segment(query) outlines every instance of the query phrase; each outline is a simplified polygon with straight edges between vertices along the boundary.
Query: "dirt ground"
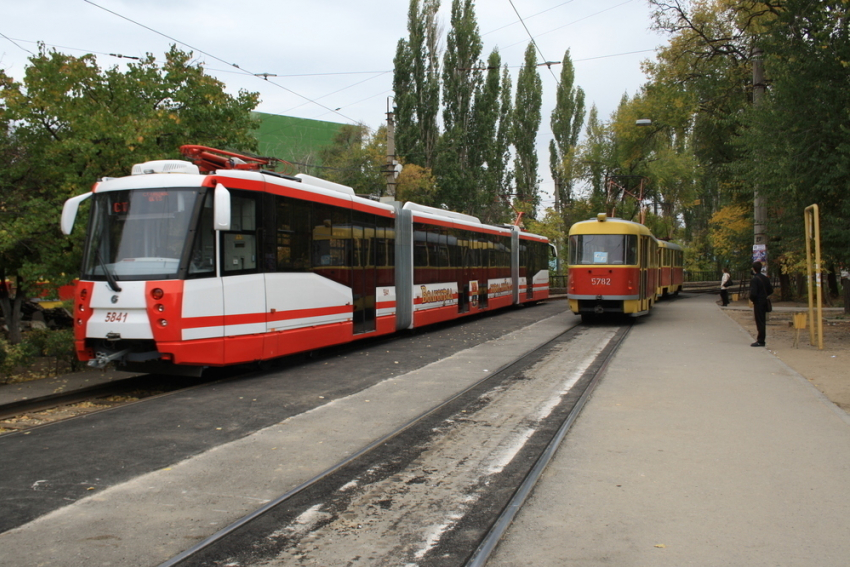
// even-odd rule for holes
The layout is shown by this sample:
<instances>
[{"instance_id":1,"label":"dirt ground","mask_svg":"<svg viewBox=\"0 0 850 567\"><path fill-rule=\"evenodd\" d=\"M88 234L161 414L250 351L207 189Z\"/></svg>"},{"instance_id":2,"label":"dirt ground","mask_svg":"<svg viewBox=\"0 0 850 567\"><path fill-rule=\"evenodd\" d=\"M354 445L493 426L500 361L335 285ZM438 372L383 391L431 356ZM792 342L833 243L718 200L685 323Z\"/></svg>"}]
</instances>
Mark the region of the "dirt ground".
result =
<instances>
[{"instance_id":1,"label":"dirt ground","mask_svg":"<svg viewBox=\"0 0 850 567\"><path fill-rule=\"evenodd\" d=\"M841 312L825 312L823 324L823 351L817 348L817 337L812 347L809 327L799 332L799 342L795 349L794 342L798 331L792 327L793 313L774 309L768 316L766 335L767 348L777 357L811 382L831 401L846 411L850 412L850 318ZM751 310L724 309L725 313L750 333L755 339L756 329ZM774 302L774 307L794 307L807 312L809 305L801 303ZM740 306L747 306L746 300L733 305Z\"/></svg>"}]
</instances>

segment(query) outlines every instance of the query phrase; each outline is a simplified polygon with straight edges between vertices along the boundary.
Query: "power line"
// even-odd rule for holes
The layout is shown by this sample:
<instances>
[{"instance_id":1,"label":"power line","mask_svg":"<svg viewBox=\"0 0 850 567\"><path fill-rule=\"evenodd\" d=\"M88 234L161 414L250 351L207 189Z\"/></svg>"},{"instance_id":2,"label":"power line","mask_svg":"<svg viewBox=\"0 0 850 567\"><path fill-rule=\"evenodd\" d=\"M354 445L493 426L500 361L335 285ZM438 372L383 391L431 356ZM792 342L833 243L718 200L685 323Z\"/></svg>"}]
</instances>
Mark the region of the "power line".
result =
<instances>
[{"instance_id":1,"label":"power line","mask_svg":"<svg viewBox=\"0 0 850 567\"><path fill-rule=\"evenodd\" d=\"M534 37L531 33L515 6L512 0L508 0L514 10L516 14L530 38L532 43L540 56L544 62L547 62L548 60L543 54L536 41ZM560 84L557 77L551 69L551 65L547 64L548 69L549 68L550 72L555 80L557 86Z\"/></svg>"},{"instance_id":2,"label":"power line","mask_svg":"<svg viewBox=\"0 0 850 567\"><path fill-rule=\"evenodd\" d=\"M4 34L0 33L0 37L1 36L20 49L26 52L31 54L29 55L35 56L35 54L29 50L19 45L16 41L9 37Z\"/></svg>"},{"instance_id":3,"label":"power line","mask_svg":"<svg viewBox=\"0 0 850 567\"><path fill-rule=\"evenodd\" d=\"M560 7L567 4L571 3L575 0L570 0L549 8L543 10L532 15L527 17L526 20L533 18ZM511 22L500 27L489 31L481 35L484 36L514 25L519 22Z\"/></svg>"},{"instance_id":4,"label":"power line","mask_svg":"<svg viewBox=\"0 0 850 567\"><path fill-rule=\"evenodd\" d=\"M574 21L568 23L548 31L538 34L538 37L549 34L564 28L570 26L588 19L632 2L633 0L625 0L624 2L599 11ZM517 42L504 48L506 49L521 44L522 42Z\"/></svg>"},{"instance_id":5,"label":"power line","mask_svg":"<svg viewBox=\"0 0 850 567\"><path fill-rule=\"evenodd\" d=\"M196 51L227 65L240 70L249 75L256 76L259 74L244 69L237 64L229 62L223 59L205 51L197 48L185 42L179 40L116 12L99 5L89 0L83 0L88 4L105 11L129 22L175 42L190 48L191 50ZM274 81L270 81L266 78L266 82L314 104L338 115L351 122L356 122L355 120L310 98L300 94Z\"/></svg>"}]
</instances>

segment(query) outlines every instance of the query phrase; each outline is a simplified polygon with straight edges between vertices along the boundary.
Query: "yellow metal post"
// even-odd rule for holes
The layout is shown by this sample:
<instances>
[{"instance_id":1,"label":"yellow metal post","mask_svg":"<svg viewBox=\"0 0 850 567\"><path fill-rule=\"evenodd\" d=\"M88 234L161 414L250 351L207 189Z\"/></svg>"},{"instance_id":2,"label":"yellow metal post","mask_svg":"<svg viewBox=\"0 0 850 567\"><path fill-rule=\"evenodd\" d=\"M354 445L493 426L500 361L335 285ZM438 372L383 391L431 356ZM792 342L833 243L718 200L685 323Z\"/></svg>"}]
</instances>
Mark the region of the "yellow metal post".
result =
<instances>
[{"instance_id":1,"label":"yellow metal post","mask_svg":"<svg viewBox=\"0 0 850 567\"><path fill-rule=\"evenodd\" d=\"M806 251L808 278L808 293L809 315L812 325L810 325L810 340L814 347L816 333L818 338L818 349L823 351L822 306L822 288L820 242L819 221L819 206L815 204L805 208L804 212ZM813 304L813 285L816 286L817 308L817 317L815 320L815 310ZM811 252L811 240L815 241L815 262L813 270Z\"/></svg>"}]
</instances>

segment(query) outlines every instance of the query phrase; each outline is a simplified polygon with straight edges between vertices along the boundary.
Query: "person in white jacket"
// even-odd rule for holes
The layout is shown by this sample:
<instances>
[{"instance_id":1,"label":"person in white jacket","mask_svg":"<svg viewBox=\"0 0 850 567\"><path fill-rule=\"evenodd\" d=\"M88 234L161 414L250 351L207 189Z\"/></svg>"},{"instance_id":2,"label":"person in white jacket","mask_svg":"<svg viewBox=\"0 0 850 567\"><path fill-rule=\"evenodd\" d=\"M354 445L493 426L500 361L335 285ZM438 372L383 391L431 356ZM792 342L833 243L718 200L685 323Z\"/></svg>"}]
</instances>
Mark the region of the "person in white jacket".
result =
<instances>
[{"instance_id":1,"label":"person in white jacket","mask_svg":"<svg viewBox=\"0 0 850 567\"><path fill-rule=\"evenodd\" d=\"M729 303L729 295L728 290L732 285L733 282L730 274L728 268L723 267L722 270L723 272L720 285L721 289L720 294L722 306L727 306Z\"/></svg>"}]
</instances>

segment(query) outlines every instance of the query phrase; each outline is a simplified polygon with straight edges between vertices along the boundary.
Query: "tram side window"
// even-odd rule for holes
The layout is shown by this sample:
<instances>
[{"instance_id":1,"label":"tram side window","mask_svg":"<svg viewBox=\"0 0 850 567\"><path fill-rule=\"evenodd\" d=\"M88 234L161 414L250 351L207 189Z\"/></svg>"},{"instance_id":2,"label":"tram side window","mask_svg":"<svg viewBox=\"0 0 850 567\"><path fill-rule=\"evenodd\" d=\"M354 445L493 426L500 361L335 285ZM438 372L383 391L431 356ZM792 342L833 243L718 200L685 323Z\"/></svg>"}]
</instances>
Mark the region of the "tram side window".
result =
<instances>
[{"instance_id":1,"label":"tram side window","mask_svg":"<svg viewBox=\"0 0 850 567\"><path fill-rule=\"evenodd\" d=\"M276 256L277 272L301 272L310 271L311 267L310 257L311 227L311 203L286 197L277 196L276 201Z\"/></svg>"},{"instance_id":2,"label":"tram side window","mask_svg":"<svg viewBox=\"0 0 850 567\"><path fill-rule=\"evenodd\" d=\"M377 275L376 284L379 286L390 286L394 284L395 280L394 276L395 254L395 242L394 219L378 216L376 216L376 236L375 240Z\"/></svg>"},{"instance_id":3,"label":"tram side window","mask_svg":"<svg viewBox=\"0 0 850 567\"><path fill-rule=\"evenodd\" d=\"M223 233L222 256L222 272L226 275L255 272L257 268L257 237L256 233L258 209L257 204L257 196L241 191L231 191L231 230Z\"/></svg>"},{"instance_id":4,"label":"tram side window","mask_svg":"<svg viewBox=\"0 0 850 567\"><path fill-rule=\"evenodd\" d=\"M357 211L352 212L353 266L356 267L374 267L376 260L375 240L376 234L376 222L375 215Z\"/></svg>"},{"instance_id":5,"label":"tram side window","mask_svg":"<svg viewBox=\"0 0 850 567\"><path fill-rule=\"evenodd\" d=\"M213 205L212 192L208 191L203 203L190 259L188 273L190 277L198 277L211 276L215 274L215 233L213 227Z\"/></svg>"},{"instance_id":6,"label":"tram side window","mask_svg":"<svg viewBox=\"0 0 850 567\"><path fill-rule=\"evenodd\" d=\"M349 214L350 210L328 205L313 204L313 224L312 263L315 268L330 267L350 267L352 263L352 229Z\"/></svg>"}]
</instances>

